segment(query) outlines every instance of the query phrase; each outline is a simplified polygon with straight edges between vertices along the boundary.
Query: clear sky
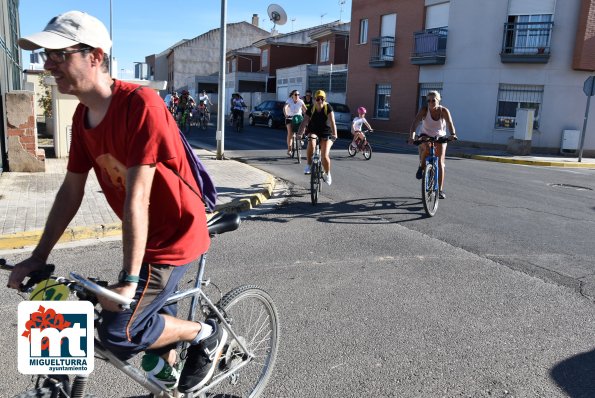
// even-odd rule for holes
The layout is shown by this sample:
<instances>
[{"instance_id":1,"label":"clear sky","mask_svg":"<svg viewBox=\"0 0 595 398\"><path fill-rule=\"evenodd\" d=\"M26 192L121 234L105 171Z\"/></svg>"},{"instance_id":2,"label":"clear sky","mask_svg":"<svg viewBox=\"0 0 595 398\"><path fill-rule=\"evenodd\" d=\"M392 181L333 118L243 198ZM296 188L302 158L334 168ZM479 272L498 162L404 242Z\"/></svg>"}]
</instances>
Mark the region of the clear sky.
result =
<instances>
[{"instance_id":1,"label":"clear sky","mask_svg":"<svg viewBox=\"0 0 595 398\"><path fill-rule=\"evenodd\" d=\"M144 62L146 56L162 52L180 40L193 38L220 26L221 16L221 2L211 0L195 1L159 0L20 0L19 11L22 36L41 31L52 17L64 12L72 10L84 11L100 19L110 30L110 3L112 10L112 26L113 54L117 61L118 74L120 78L133 78L134 62ZM287 24L275 27L281 34L339 20L347 23L351 19L351 0L270 0L227 0L227 23L244 21L251 22L253 14L258 14L260 28L270 31L273 26L267 15L267 7L273 3L280 5L287 13ZM29 67L29 51L23 51L24 67Z\"/></svg>"}]
</instances>

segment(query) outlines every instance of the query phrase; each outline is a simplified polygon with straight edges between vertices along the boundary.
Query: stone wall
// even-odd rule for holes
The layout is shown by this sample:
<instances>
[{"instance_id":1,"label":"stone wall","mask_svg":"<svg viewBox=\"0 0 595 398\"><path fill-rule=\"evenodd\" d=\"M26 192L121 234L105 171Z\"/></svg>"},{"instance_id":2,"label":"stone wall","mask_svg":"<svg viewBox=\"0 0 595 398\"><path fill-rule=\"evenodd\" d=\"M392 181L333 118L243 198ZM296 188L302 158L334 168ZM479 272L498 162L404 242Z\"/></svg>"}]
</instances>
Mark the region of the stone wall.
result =
<instances>
[{"instance_id":1,"label":"stone wall","mask_svg":"<svg viewBox=\"0 0 595 398\"><path fill-rule=\"evenodd\" d=\"M34 112L34 93L30 91L13 91L6 93L6 117L8 145L8 161L9 171L14 172L45 172L45 151L38 148L36 125L36 118Z\"/></svg>"}]
</instances>

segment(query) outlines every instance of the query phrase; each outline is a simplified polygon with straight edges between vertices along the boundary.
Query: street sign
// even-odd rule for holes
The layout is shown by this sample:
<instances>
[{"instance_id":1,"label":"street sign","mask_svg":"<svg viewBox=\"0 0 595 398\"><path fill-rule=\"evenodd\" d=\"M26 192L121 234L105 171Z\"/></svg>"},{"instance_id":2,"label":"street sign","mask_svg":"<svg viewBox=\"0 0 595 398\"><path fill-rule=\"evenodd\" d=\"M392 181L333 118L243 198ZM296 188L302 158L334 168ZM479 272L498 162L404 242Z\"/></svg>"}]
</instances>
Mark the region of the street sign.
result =
<instances>
[{"instance_id":1,"label":"street sign","mask_svg":"<svg viewBox=\"0 0 595 398\"><path fill-rule=\"evenodd\" d=\"M590 76L585 80L583 88L585 95L589 97L595 95L595 76Z\"/></svg>"}]
</instances>

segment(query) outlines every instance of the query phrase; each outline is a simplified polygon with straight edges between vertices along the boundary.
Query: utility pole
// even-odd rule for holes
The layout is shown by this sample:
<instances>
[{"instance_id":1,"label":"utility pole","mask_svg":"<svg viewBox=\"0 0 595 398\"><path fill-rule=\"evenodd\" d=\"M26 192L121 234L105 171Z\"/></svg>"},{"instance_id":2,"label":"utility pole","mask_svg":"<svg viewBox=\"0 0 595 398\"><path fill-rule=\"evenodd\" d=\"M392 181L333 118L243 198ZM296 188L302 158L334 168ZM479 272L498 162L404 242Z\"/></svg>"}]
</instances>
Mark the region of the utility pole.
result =
<instances>
[{"instance_id":1,"label":"utility pole","mask_svg":"<svg viewBox=\"0 0 595 398\"><path fill-rule=\"evenodd\" d=\"M224 147L225 125L225 117L224 113L225 109L225 74L226 36L226 0L221 0L221 16L220 39L220 63L219 76L218 99L217 129L216 134L217 145L216 160L224 160Z\"/></svg>"}]
</instances>

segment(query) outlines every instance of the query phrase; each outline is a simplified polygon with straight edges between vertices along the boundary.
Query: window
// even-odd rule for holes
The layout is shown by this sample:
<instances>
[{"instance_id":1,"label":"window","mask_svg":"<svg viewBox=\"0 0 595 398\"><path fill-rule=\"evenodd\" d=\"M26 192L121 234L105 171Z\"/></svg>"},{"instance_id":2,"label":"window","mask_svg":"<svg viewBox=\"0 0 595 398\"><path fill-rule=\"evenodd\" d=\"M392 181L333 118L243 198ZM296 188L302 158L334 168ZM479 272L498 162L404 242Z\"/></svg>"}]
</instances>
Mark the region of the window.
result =
<instances>
[{"instance_id":1,"label":"window","mask_svg":"<svg viewBox=\"0 0 595 398\"><path fill-rule=\"evenodd\" d=\"M231 66L231 71L232 73L237 71L237 60L235 57L232 61Z\"/></svg>"},{"instance_id":2,"label":"window","mask_svg":"<svg viewBox=\"0 0 595 398\"><path fill-rule=\"evenodd\" d=\"M524 53L531 54L542 51L550 46L551 26L552 18L552 14L541 14L537 15L523 15L509 16L508 23L514 23L515 29L509 37L512 41L513 53Z\"/></svg>"},{"instance_id":3,"label":"window","mask_svg":"<svg viewBox=\"0 0 595 398\"><path fill-rule=\"evenodd\" d=\"M543 93L543 86L533 85L500 84L498 95L498 106L495 124L495 128L514 128L517 109L522 108L534 109L534 129L539 129L539 112L542 101Z\"/></svg>"},{"instance_id":4,"label":"window","mask_svg":"<svg viewBox=\"0 0 595 398\"><path fill-rule=\"evenodd\" d=\"M389 14L381 16L381 36L384 40L381 41L381 47L380 49L381 59L391 60L394 59L394 40L396 33L397 14Z\"/></svg>"},{"instance_id":5,"label":"window","mask_svg":"<svg viewBox=\"0 0 595 398\"><path fill-rule=\"evenodd\" d=\"M376 85L374 117L381 119L389 119L390 107L391 88L391 84L380 84Z\"/></svg>"},{"instance_id":6,"label":"window","mask_svg":"<svg viewBox=\"0 0 595 398\"><path fill-rule=\"evenodd\" d=\"M421 83L420 85L418 103L418 110L427 105L427 93L430 91L438 91L441 95L443 87L442 83Z\"/></svg>"},{"instance_id":7,"label":"window","mask_svg":"<svg viewBox=\"0 0 595 398\"><path fill-rule=\"evenodd\" d=\"M329 41L325 41L320 43L320 62L328 62L329 60Z\"/></svg>"},{"instance_id":8,"label":"window","mask_svg":"<svg viewBox=\"0 0 595 398\"><path fill-rule=\"evenodd\" d=\"M266 50L262 50L261 57L261 64L262 68L269 66L268 65L268 49L264 49Z\"/></svg>"},{"instance_id":9,"label":"window","mask_svg":"<svg viewBox=\"0 0 595 398\"><path fill-rule=\"evenodd\" d=\"M363 44L367 43L368 35L368 19L361 19L360 22L359 42L359 44Z\"/></svg>"}]
</instances>

